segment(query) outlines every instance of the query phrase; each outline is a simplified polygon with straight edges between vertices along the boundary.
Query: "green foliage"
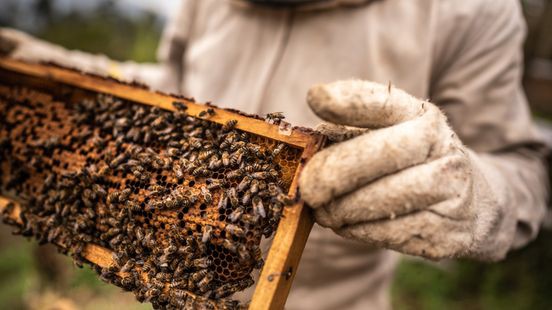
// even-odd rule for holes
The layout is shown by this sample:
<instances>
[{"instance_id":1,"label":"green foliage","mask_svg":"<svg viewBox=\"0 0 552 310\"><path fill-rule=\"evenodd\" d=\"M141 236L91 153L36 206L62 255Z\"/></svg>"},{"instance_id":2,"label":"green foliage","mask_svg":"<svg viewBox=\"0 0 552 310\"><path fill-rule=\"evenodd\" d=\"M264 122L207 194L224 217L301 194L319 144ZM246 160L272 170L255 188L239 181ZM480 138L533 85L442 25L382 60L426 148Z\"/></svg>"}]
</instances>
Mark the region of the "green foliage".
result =
<instances>
[{"instance_id":1,"label":"green foliage","mask_svg":"<svg viewBox=\"0 0 552 310\"><path fill-rule=\"evenodd\" d=\"M49 5L43 5L40 9L40 15L47 25L38 30L34 35L47 41L58 44L70 49L77 49L92 53L102 53L116 60L132 60L140 62L155 61L155 54L161 31L161 22L153 13L145 12L136 13L135 16L123 15L114 5L111 1L105 1L93 11L87 12L71 11L67 13L54 13Z\"/></svg>"},{"instance_id":2,"label":"green foliage","mask_svg":"<svg viewBox=\"0 0 552 310\"><path fill-rule=\"evenodd\" d=\"M462 261L453 263L439 269L423 261L405 261L399 266L393 288L392 294L395 309L493 309L511 310L518 309L552 309L552 299L548 298L552 287L552 233L543 231L537 240L527 247L521 250L512 252L507 259L498 263L490 264Z\"/></svg>"}]
</instances>

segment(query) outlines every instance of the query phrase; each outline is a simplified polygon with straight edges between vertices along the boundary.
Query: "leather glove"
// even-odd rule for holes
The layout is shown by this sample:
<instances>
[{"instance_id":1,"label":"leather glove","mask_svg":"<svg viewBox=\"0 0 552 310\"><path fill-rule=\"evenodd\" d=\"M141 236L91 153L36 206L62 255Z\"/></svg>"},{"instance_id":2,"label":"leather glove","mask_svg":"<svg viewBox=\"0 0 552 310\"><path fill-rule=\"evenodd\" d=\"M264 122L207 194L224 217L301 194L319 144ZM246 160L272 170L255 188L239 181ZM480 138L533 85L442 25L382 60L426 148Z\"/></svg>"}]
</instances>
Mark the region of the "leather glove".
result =
<instances>
[{"instance_id":1,"label":"leather glove","mask_svg":"<svg viewBox=\"0 0 552 310\"><path fill-rule=\"evenodd\" d=\"M515 217L507 216L503 201L507 195L504 184L500 179L500 173L464 146L448 124L445 115L432 103L417 99L396 88L366 81L341 81L311 88L306 99L316 115L331 123L321 124L318 129L336 143L319 152L306 164L299 181L302 197L314 210L316 220L320 225L331 228L339 235L409 254L435 259L457 257L493 258L504 253L492 253L493 249L507 249L510 236L489 241L503 227L515 227ZM491 187L488 178L492 178L495 184ZM494 245L487 248L490 241Z\"/></svg>"}]
</instances>

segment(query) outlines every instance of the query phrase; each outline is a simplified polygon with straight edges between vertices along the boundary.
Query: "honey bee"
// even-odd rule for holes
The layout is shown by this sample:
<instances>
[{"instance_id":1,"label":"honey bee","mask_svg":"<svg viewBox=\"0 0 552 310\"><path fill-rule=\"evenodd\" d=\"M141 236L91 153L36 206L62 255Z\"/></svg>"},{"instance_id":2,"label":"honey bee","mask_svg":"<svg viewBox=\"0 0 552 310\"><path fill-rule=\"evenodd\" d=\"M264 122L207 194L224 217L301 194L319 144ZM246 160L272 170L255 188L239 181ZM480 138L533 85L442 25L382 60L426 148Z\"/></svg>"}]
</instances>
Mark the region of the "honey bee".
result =
<instances>
[{"instance_id":1,"label":"honey bee","mask_svg":"<svg viewBox=\"0 0 552 310\"><path fill-rule=\"evenodd\" d=\"M202 257L204 258L198 258L193 260L192 265L196 268L204 269L209 267L211 264L212 263L211 260L206 257Z\"/></svg>"},{"instance_id":2,"label":"honey bee","mask_svg":"<svg viewBox=\"0 0 552 310\"><path fill-rule=\"evenodd\" d=\"M225 150L222 154L222 164L225 166L229 166L230 164L230 156L228 152L226 151Z\"/></svg>"},{"instance_id":3,"label":"honey bee","mask_svg":"<svg viewBox=\"0 0 552 310\"><path fill-rule=\"evenodd\" d=\"M259 220L259 216L257 215L243 214L241 217L241 221L246 224L252 225L256 225L257 224Z\"/></svg>"},{"instance_id":4,"label":"honey bee","mask_svg":"<svg viewBox=\"0 0 552 310\"><path fill-rule=\"evenodd\" d=\"M244 237L245 235L245 234L244 230L237 226L233 224L227 224L225 227L225 231L226 231L229 233L238 237Z\"/></svg>"},{"instance_id":5,"label":"honey bee","mask_svg":"<svg viewBox=\"0 0 552 310\"><path fill-rule=\"evenodd\" d=\"M188 108L184 103L176 101L173 101L172 104L174 108L180 111L184 111L188 109Z\"/></svg>"},{"instance_id":6,"label":"honey bee","mask_svg":"<svg viewBox=\"0 0 552 310\"><path fill-rule=\"evenodd\" d=\"M222 244L222 246L228 250L233 253L237 253L237 245L232 241L228 239L223 239Z\"/></svg>"},{"instance_id":7,"label":"honey bee","mask_svg":"<svg viewBox=\"0 0 552 310\"><path fill-rule=\"evenodd\" d=\"M264 218L266 217L266 211L262 202L262 199L257 196L252 199L252 201L254 214Z\"/></svg>"},{"instance_id":8,"label":"honey bee","mask_svg":"<svg viewBox=\"0 0 552 310\"><path fill-rule=\"evenodd\" d=\"M217 206L218 209L225 208L227 207L228 203L228 196L223 192L222 192L218 203Z\"/></svg>"},{"instance_id":9,"label":"honey bee","mask_svg":"<svg viewBox=\"0 0 552 310\"><path fill-rule=\"evenodd\" d=\"M267 121L270 121L275 123L280 121L286 118L285 117L283 113L284 112L274 112L270 113L267 113L266 116Z\"/></svg>"},{"instance_id":10,"label":"honey bee","mask_svg":"<svg viewBox=\"0 0 552 310\"><path fill-rule=\"evenodd\" d=\"M236 188L232 187L227 191L227 194L230 201L230 204L234 207L236 207L238 204L239 203Z\"/></svg>"},{"instance_id":11,"label":"honey bee","mask_svg":"<svg viewBox=\"0 0 552 310\"><path fill-rule=\"evenodd\" d=\"M213 231L212 226L208 225L204 225L206 226L203 226L203 232L201 241L204 243L208 242L211 238L212 232Z\"/></svg>"},{"instance_id":12,"label":"honey bee","mask_svg":"<svg viewBox=\"0 0 552 310\"><path fill-rule=\"evenodd\" d=\"M251 199L251 193L249 190L245 192L242 197L242 204L247 205L248 205Z\"/></svg>"},{"instance_id":13,"label":"honey bee","mask_svg":"<svg viewBox=\"0 0 552 310\"><path fill-rule=\"evenodd\" d=\"M205 187L201 187L201 191L202 197L205 203L210 204L212 201L212 196L209 190Z\"/></svg>"},{"instance_id":14,"label":"honey bee","mask_svg":"<svg viewBox=\"0 0 552 310\"><path fill-rule=\"evenodd\" d=\"M286 144L281 143L279 144L278 144L276 148L274 148L273 152L272 150L272 154L275 158L278 154L280 154L283 149L284 149L285 145Z\"/></svg>"},{"instance_id":15,"label":"honey bee","mask_svg":"<svg viewBox=\"0 0 552 310\"><path fill-rule=\"evenodd\" d=\"M223 127L224 132L225 131L229 131L235 128L236 125L238 121L234 119L227 121Z\"/></svg>"},{"instance_id":16,"label":"honey bee","mask_svg":"<svg viewBox=\"0 0 552 310\"><path fill-rule=\"evenodd\" d=\"M244 244L240 244L238 247L238 255L241 262L248 262L251 260L251 256L247 248Z\"/></svg>"},{"instance_id":17,"label":"honey bee","mask_svg":"<svg viewBox=\"0 0 552 310\"><path fill-rule=\"evenodd\" d=\"M110 160L109 166L111 169L115 169L116 168L121 164L127 159L127 155L126 153L122 153L116 157L111 161Z\"/></svg>"},{"instance_id":18,"label":"honey bee","mask_svg":"<svg viewBox=\"0 0 552 310\"><path fill-rule=\"evenodd\" d=\"M238 221L244 212L244 208L242 207L237 207L228 217L228 218L231 222L235 222Z\"/></svg>"},{"instance_id":19,"label":"honey bee","mask_svg":"<svg viewBox=\"0 0 552 310\"><path fill-rule=\"evenodd\" d=\"M248 187L251 182L251 178L249 176L245 176L240 183L239 183L237 188L238 192L242 192L243 191Z\"/></svg>"}]
</instances>

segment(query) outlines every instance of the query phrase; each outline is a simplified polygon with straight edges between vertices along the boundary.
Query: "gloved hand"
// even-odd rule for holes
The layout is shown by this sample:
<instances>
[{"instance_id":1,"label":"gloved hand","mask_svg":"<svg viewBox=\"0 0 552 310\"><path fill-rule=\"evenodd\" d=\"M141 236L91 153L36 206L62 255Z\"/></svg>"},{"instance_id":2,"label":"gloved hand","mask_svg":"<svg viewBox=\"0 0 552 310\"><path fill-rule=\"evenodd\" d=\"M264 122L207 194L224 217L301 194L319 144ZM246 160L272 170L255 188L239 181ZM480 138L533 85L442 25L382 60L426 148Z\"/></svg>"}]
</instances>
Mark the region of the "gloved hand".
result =
<instances>
[{"instance_id":1,"label":"gloved hand","mask_svg":"<svg viewBox=\"0 0 552 310\"><path fill-rule=\"evenodd\" d=\"M38 62L42 61L55 63L87 72L102 75L111 75L117 77L114 67L118 64L110 60L105 55L94 55L78 51L69 51L62 47L36 38L23 32L9 28L0 28L0 56L7 56L27 61Z\"/></svg>"},{"instance_id":2,"label":"gloved hand","mask_svg":"<svg viewBox=\"0 0 552 310\"><path fill-rule=\"evenodd\" d=\"M314 210L316 220L320 225L331 228L339 235L409 254L435 259L451 257L493 257L486 248L487 238L504 225L515 226L507 215L500 200L508 196L502 181L491 186L487 179L499 180L500 174L463 145L448 124L445 115L432 103L416 99L403 91L393 87L365 81L341 81L311 88L307 100L312 110L320 117L330 123L320 125L318 129L336 143L317 153L305 166L299 181L302 197ZM508 240L493 240L494 245Z\"/></svg>"}]
</instances>

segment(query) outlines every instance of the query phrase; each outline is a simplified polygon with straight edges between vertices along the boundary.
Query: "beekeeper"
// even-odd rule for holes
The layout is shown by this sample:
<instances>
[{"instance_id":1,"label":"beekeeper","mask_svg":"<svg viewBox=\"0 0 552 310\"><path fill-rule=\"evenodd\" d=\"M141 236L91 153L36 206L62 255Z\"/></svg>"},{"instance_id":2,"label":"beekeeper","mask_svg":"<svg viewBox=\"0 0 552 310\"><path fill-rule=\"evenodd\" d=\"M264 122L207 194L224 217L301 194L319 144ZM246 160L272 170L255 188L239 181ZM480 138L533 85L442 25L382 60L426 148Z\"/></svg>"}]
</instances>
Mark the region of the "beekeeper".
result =
<instances>
[{"instance_id":1,"label":"beekeeper","mask_svg":"<svg viewBox=\"0 0 552 310\"><path fill-rule=\"evenodd\" d=\"M399 252L433 259L464 258L482 261L496 261L535 238L544 214L547 195L547 178L543 162L544 149L533 127L521 83L525 27L518 0L426 0L422 1L390 0L276 1L184 0L174 19L167 25L159 51L160 64L117 63L106 58L63 49L12 30L2 30L3 41L13 43L13 56L35 60L50 60L89 71L143 81L154 88L195 97L199 100L258 114L282 110L294 125L314 126L324 121L318 128L330 136L336 143L315 155L303 171L300 181L301 196L313 208L317 223L309 239L286 308L291 309L385 309L390 307L389 288Z\"/></svg>"}]
</instances>

